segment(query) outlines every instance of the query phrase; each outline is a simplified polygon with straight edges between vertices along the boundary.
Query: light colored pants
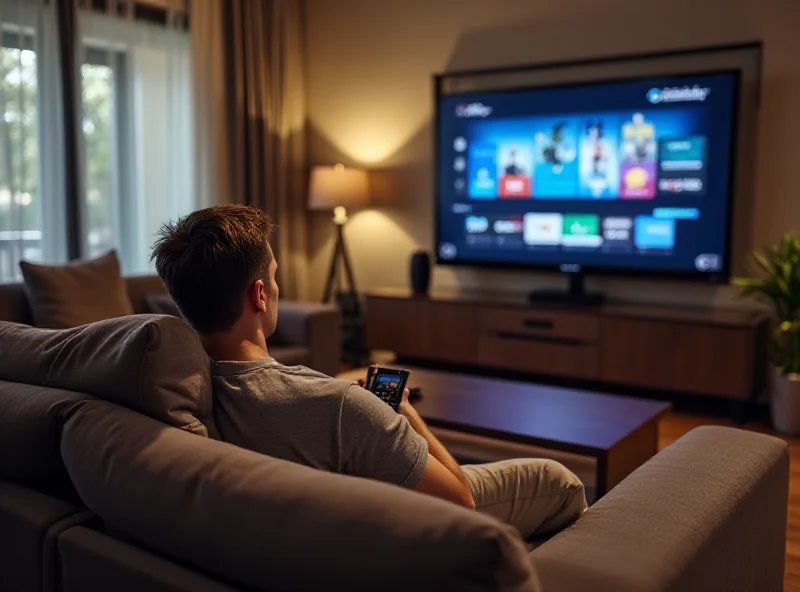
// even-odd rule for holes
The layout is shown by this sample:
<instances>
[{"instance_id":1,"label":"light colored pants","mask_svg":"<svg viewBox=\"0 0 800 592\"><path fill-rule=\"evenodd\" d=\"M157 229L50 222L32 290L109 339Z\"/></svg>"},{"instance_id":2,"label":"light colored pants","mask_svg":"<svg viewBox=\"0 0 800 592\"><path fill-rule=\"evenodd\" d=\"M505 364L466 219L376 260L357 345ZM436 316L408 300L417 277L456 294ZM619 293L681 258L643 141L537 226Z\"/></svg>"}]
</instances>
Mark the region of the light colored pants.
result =
<instances>
[{"instance_id":1,"label":"light colored pants","mask_svg":"<svg viewBox=\"0 0 800 592\"><path fill-rule=\"evenodd\" d=\"M478 511L492 516L517 528L525 539L562 529L576 520L587 508L583 484L575 475L560 463L550 460L526 458L476 465L466 465L462 467L469 484Z\"/></svg>"}]
</instances>

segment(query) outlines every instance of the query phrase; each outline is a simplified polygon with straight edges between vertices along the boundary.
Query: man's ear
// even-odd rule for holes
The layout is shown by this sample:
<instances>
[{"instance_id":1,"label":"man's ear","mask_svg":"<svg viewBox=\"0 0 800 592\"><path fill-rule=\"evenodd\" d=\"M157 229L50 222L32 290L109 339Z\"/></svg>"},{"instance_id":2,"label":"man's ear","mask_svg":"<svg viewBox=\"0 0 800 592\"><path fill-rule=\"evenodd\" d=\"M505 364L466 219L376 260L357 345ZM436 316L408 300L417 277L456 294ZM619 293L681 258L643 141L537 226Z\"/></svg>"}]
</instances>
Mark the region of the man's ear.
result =
<instances>
[{"instance_id":1,"label":"man's ear","mask_svg":"<svg viewBox=\"0 0 800 592\"><path fill-rule=\"evenodd\" d=\"M268 297L264 281L259 279L253 283L249 291L249 300L251 305L258 311L265 312L267 308L267 301Z\"/></svg>"}]
</instances>

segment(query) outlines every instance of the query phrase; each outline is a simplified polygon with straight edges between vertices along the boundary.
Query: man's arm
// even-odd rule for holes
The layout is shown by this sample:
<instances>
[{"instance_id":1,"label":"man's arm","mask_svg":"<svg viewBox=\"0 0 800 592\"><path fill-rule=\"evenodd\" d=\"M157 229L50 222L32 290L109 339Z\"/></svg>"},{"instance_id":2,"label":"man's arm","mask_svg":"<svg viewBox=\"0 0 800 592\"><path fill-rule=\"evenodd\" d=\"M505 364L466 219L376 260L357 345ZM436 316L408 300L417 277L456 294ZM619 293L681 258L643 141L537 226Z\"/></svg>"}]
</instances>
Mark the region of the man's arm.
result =
<instances>
[{"instance_id":1,"label":"man's arm","mask_svg":"<svg viewBox=\"0 0 800 592\"><path fill-rule=\"evenodd\" d=\"M350 396L345 398L347 412L343 429L344 458L349 460L346 466L342 467L346 473L386 480L398 484L405 477L405 485L419 492L446 500L471 509L475 507L470 488L458 464L430 431L408 401L409 391L405 390L397 413L371 393L363 389L364 383L363 379L357 382L363 388L350 391ZM416 462L414 474L407 479L407 470L403 468L400 475L388 474L379 477L377 472L389 466L407 467ZM373 438L373 433L382 433L377 440ZM399 465L391 460L402 461Z\"/></svg>"},{"instance_id":2,"label":"man's arm","mask_svg":"<svg viewBox=\"0 0 800 592\"><path fill-rule=\"evenodd\" d=\"M428 442L429 452L429 457L425 472L416 488L417 491L438 497L442 497L471 509L476 509L469 484L462 470L457 462L430 430L408 400L409 392L407 388L397 411L406 418L413 429ZM449 472L451 476L446 475L445 471ZM455 478L454 482L451 477Z\"/></svg>"}]
</instances>

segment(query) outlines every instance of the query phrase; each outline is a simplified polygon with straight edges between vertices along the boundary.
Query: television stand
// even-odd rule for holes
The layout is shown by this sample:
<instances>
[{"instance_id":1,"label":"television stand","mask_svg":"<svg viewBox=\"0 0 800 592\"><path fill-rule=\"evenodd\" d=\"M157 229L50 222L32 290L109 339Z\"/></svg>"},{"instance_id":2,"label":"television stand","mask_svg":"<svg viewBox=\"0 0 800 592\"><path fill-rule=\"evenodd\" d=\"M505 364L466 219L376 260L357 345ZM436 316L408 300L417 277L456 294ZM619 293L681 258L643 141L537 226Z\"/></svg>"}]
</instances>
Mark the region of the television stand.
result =
<instances>
[{"instance_id":1,"label":"television stand","mask_svg":"<svg viewBox=\"0 0 800 592\"><path fill-rule=\"evenodd\" d=\"M421 297L404 288L369 291L366 300L366 346L372 350L392 350L403 363L413 361L494 373L506 377L510 372L572 380L604 385L611 391L620 393L619 386L645 393L701 395L742 402L754 399L764 391L767 380L767 353L770 331L769 318L757 309L689 307L614 302L612 298L602 306L577 306L530 304L527 295L441 289Z\"/></svg>"},{"instance_id":2,"label":"television stand","mask_svg":"<svg viewBox=\"0 0 800 592\"><path fill-rule=\"evenodd\" d=\"M582 271L571 271L566 274L568 277L568 290L546 289L532 291L529 295L529 301L533 303L556 304L564 304L578 306L601 306L605 301L605 294L597 292L587 292L585 289L584 275Z\"/></svg>"}]
</instances>

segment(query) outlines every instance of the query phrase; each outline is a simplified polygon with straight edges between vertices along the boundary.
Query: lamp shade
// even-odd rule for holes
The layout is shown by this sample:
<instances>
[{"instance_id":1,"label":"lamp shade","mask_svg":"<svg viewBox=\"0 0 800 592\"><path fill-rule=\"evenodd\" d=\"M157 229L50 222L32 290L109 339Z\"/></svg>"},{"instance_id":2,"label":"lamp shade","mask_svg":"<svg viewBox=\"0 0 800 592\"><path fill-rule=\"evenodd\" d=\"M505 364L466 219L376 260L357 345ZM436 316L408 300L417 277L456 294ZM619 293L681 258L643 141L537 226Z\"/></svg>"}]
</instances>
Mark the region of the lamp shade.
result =
<instances>
[{"instance_id":1,"label":"lamp shade","mask_svg":"<svg viewBox=\"0 0 800 592\"><path fill-rule=\"evenodd\" d=\"M317 166L312 168L310 183L308 208L315 210L331 210L337 206L356 207L368 205L369 199L367 171L361 169L344 167L340 165L334 166Z\"/></svg>"}]
</instances>

